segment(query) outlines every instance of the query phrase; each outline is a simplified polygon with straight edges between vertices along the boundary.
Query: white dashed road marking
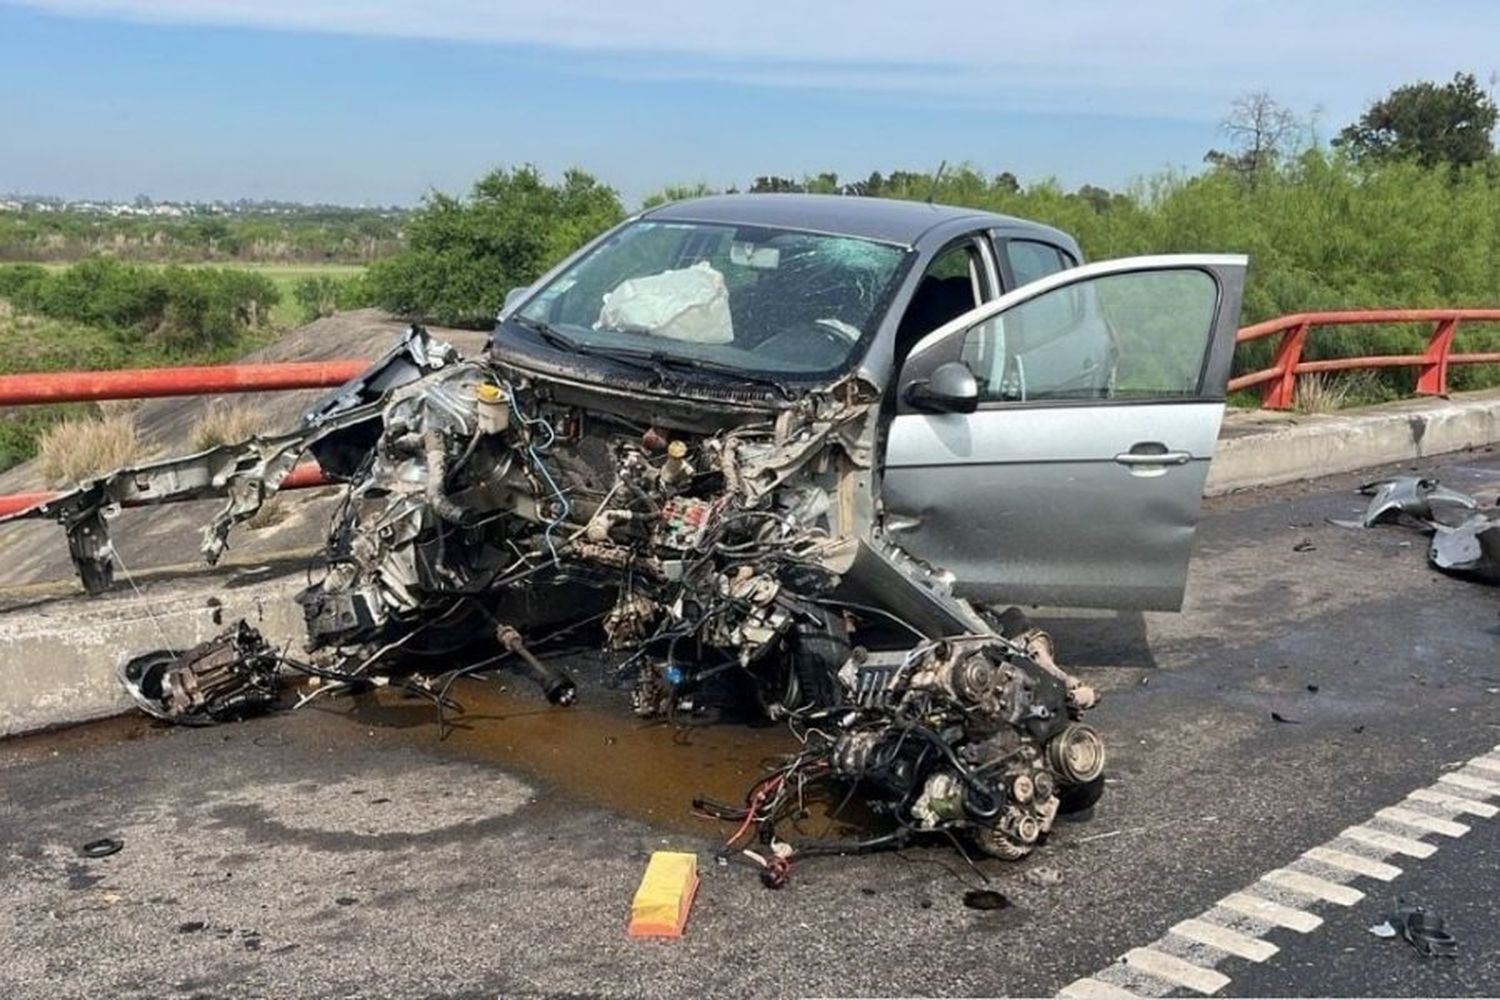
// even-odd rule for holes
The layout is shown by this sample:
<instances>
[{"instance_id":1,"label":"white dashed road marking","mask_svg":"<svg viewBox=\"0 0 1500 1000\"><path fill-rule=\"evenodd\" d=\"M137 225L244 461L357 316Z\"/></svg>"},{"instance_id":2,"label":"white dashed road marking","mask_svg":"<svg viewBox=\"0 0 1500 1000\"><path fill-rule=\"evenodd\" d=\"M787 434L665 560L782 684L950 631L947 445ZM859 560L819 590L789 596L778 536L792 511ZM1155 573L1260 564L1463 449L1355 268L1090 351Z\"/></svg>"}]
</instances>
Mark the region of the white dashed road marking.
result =
<instances>
[{"instance_id":1,"label":"white dashed road marking","mask_svg":"<svg viewBox=\"0 0 1500 1000\"><path fill-rule=\"evenodd\" d=\"M1365 893L1351 887L1301 872L1283 868L1272 871L1261 877L1263 881L1315 898L1345 906L1350 906L1364 898Z\"/></svg>"},{"instance_id":2,"label":"white dashed road marking","mask_svg":"<svg viewBox=\"0 0 1500 1000\"><path fill-rule=\"evenodd\" d=\"M1220 900L1217 905L1235 912L1302 933L1308 933L1323 924L1322 918L1313 913L1291 907L1260 897L1241 892L1232 894Z\"/></svg>"},{"instance_id":3,"label":"white dashed road marking","mask_svg":"<svg viewBox=\"0 0 1500 1000\"><path fill-rule=\"evenodd\" d=\"M1366 895L1345 881L1362 877L1390 882L1403 871L1384 859L1395 854L1424 860L1439 849L1419 838L1429 835L1460 838L1472 828L1452 818L1459 814L1487 819L1500 815L1500 808L1481 799L1500 796L1500 783L1468 772L1466 768L1500 776L1500 746L1493 751L1466 761L1462 768L1441 774L1433 785L1412 791L1400 803L1377 810L1371 821L1377 825L1358 824L1344 829L1334 840L1305 851L1296 861L1312 864L1311 871L1289 866L1270 870L1244 890L1227 895L1200 916L1181 921L1155 942L1127 951L1117 963L1065 986L1059 994L1074 1000L1123 1000L1161 996L1181 989L1210 996L1232 981L1217 965L1230 960L1266 961L1277 953L1277 946L1263 937L1281 927L1308 934L1323 924L1322 916L1286 902L1306 898L1308 908L1325 902L1350 907Z\"/></svg>"},{"instance_id":4,"label":"white dashed road marking","mask_svg":"<svg viewBox=\"0 0 1500 1000\"><path fill-rule=\"evenodd\" d=\"M1135 948L1125 954L1124 959L1126 964L1156 977L1201 994L1211 995L1230 982L1229 977L1212 969L1208 969L1172 955L1149 948Z\"/></svg>"},{"instance_id":5,"label":"white dashed road marking","mask_svg":"<svg viewBox=\"0 0 1500 1000\"><path fill-rule=\"evenodd\" d=\"M1439 777L1439 781L1458 787L1478 792L1491 796L1500 794L1500 783L1495 782L1460 773L1447 773Z\"/></svg>"},{"instance_id":6,"label":"white dashed road marking","mask_svg":"<svg viewBox=\"0 0 1500 1000\"><path fill-rule=\"evenodd\" d=\"M1330 866L1384 881L1391 881L1401 874L1401 869L1393 865L1366 857L1327 847L1315 847L1305 853L1304 857Z\"/></svg>"},{"instance_id":7,"label":"white dashed road marking","mask_svg":"<svg viewBox=\"0 0 1500 1000\"><path fill-rule=\"evenodd\" d=\"M1436 847L1422 841L1389 833L1361 825L1345 829L1340 836L1372 847L1421 859L1429 857L1436 852Z\"/></svg>"},{"instance_id":8,"label":"white dashed road marking","mask_svg":"<svg viewBox=\"0 0 1500 1000\"><path fill-rule=\"evenodd\" d=\"M1090 978L1084 978L1071 983L1060 992L1060 996L1077 1000L1139 1000L1138 995L1118 986Z\"/></svg>"},{"instance_id":9,"label":"white dashed road marking","mask_svg":"<svg viewBox=\"0 0 1500 1000\"><path fill-rule=\"evenodd\" d=\"M1500 809L1479 801L1439 790L1425 788L1416 790L1409 794L1408 799L1447 807L1461 813L1467 813L1483 818L1491 818L1500 813Z\"/></svg>"},{"instance_id":10,"label":"white dashed road marking","mask_svg":"<svg viewBox=\"0 0 1500 1000\"><path fill-rule=\"evenodd\" d=\"M1401 807L1387 807L1376 812L1377 817L1397 824L1450 837L1460 837L1471 829L1465 825Z\"/></svg>"},{"instance_id":11,"label":"white dashed road marking","mask_svg":"<svg viewBox=\"0 0 1500 1000\"><path fill-rule=\"evenodd\" d=\"M1262 962L1279 951L1276 945L1221 925L1211 924L1199 919L1192 918L1181 922L1171 928L1171 933L1195 942L1217 948L1224 952L1256 962Z\"/></svg>"}]
</instances>

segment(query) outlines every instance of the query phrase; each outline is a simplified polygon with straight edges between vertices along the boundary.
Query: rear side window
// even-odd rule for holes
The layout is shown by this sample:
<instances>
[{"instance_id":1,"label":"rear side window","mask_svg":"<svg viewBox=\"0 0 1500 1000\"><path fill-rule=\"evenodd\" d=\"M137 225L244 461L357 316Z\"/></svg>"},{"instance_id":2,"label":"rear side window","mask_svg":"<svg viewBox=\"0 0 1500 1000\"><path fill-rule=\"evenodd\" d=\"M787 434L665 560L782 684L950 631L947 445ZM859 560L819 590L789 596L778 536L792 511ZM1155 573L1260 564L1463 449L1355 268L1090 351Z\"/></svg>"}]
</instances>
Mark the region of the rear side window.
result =
<instances>
[{"instance_id":1,"label":"rear side window","mask_svg":"<svg viewBox=\"0 0 1500 1000\"><path fill-rule=\"evenodd\" d=\"M1058 248L1050 244L1027 240L1008 240L1005 245L1005 253L1017 286L1024 285L1072 266L1074 262Z\"/></svg>"}]
</instances>

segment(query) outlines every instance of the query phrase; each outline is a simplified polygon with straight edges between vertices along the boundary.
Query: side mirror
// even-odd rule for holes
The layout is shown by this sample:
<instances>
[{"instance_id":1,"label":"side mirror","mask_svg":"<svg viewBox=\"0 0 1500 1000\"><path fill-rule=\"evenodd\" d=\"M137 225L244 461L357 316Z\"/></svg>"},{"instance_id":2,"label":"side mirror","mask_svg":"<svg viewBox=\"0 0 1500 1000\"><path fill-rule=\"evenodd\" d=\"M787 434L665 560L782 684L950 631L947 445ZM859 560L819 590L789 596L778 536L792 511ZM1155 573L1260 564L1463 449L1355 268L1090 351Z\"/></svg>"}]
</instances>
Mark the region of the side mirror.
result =
<instances>
[{"instance_id":1,"label":"side mirror","mask_svg":"<svg viewBox=\"0 0 1500 1000\"><path fill-rule=\"evenodd\" d=\"M976 377L965 363L960 361L949 361L938 366L927 380L911 382L906 389L906 399L913 407L934 412L971 413L978 409L979 391Z\"/></svg>"},{"instance_id":2,"label":"side mirror","mask_svg":"<svg viewBox=\"0 0 1500 1000\"><path fill-rule=\"evenodd\" d=\"M501 311L502 316L507 315L511 312L512 308L531 291L530 286L521 286L510 289L507 293L504 299Z\"/></svg>"}]
</instances>

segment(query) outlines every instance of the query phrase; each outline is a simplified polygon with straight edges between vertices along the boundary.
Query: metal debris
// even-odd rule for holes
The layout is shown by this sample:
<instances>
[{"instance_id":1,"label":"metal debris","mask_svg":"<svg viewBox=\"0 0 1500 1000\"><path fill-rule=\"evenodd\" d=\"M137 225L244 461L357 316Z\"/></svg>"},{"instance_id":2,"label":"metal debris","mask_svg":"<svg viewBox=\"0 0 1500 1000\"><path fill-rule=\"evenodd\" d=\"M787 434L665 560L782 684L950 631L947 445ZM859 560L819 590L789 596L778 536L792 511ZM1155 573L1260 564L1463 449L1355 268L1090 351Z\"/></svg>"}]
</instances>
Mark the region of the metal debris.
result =
<instances>
[{"instance_id":1,"label":"metal debris","mask_svg":"<svg viewBox=\"0 0 1500 1000\"><path fill-rule=\"evenodd\" d=\"M1104 745L1093 729L1077 720L1093 691L1072 687L1003 641L976 637L926 642L910 652L879 654L856 648L836 674L842 692L833 705L798 711L790 721L803 747L750 789L744 809L705 808L719 818L741 821L725 847L732 850L758 828L760 841L774 845L782 868L810 856L897 847L926 836L959 837L983 854L1012 860L1027 856L1051 829L1073 789L1097 789L1106 764ZM779 825L794 817L804 796L824 782L834 785L833 796L846 798L858 788L872 807L892 819L895 829L851 847L785 838Z\"/></svg>"},{"instance_id":2,"label":"metal debris","mask_svg":"<svg viewBox=\"0 0 1500 1000\"><path fill-rule=\"evenodd\" d=\"M1436 523L1432 525L1434 533L1429 550L1429 561L1437 568L1445 572L1471 576L1494 583L1500 583L1500 520L1485 514L1474 514L1457 526L1451 527Z\"/></svg>"},{"instance_id":3,"label":"metal debris","mask_svg":"<svg viewBox=\"0 0 1500 1000\"><path fill-rule=\"evenodd\" d=\"M1383 523L1398 521L1403 515L1424 523L1430 523L1434 520L1433 503L1446 504L1471 509L1478 508L1478 502L1472 497L1444 487L1434 478L1409 476L1367 483L1360 488L1360 493L1372 497L1364 514L1359 521L1330 519L1331 523L1342 527L1367 528Z\"/></svg>"},{"instance_id":4,"label":"metal debris","mask_svg":"<svg viewBox=\"0 0 1500 1000\"><path fill-rule=\"evenodd\" d=\"M1329 518L1330 523L1347 528L1366 528L1385 523L1404 523L1433 534L1428 553L1430 564L1441 571L1485 582L1500 583L1500 508L1483 509L1477 498L1441 486L1435 478L1404 477L1367 484L1359 492L1373 496L1364 516L1358 521ZM1439 518L1434 509L1434 503L1440 508L1455 508L1469 512L1460 523L1451 524Z\"/></svg>"},{"instance_id":5,"label":"metal debris","mask_svg":"<svg viewBox=\"0 0 1500 1000\"><path fill-rule=\"evenodd\" d=\"M1458 943L1456 938L1446 930L1446 922L1444 918L1431 913L1419 905L1410 905L1398 900L1396 911L1383 923L1369 929L1371 933L1381 937L1394 937L1398 935L1411 944L1422 957L1457 957Z\"/></svg>"}]
</instances>

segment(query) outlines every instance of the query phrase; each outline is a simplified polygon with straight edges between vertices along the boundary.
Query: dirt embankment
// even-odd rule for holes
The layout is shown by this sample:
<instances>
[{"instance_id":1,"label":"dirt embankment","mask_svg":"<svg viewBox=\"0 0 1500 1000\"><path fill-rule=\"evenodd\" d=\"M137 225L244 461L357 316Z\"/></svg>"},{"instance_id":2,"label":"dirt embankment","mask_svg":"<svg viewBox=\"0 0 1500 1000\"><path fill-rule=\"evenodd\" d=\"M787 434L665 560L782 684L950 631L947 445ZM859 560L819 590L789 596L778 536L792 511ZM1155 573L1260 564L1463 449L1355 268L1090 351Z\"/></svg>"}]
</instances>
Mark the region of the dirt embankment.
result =
<instances>
[{"instance_id":1,"label":"dirt embankment","mask_svg":"<svg viewBox=\"0 0 1500 1000\"><path fill-rule=\"evenodd\" d=\"M218 398L258 410L264 419L264 432L292 429L301 413L330 390L319 389L289 392L247 393L232 397L191 397L143 401L132 414L142 440L159 456L190 452L194 427ZM217 500L124 511L112 522L111 533L122 564L134 573L165 566L202 564L198 551L203 526L218 507ZM246 356L245 361L279 361L354 358L374 359L385 353L404 331L406 325L377 310L359 310L315 321ZM231 535L228 559L253 560L321 544L336 491L329 488L288 494L264 520L271 522L259 527L242 526ZM49 522L27 522L0 526L0 588L75 579L62 528ZM0 474L0 494L34 490L45 487L36 462L27 462ZM488 338L481 332L430 327L431 333L469 355L477 354ZM118 586L129 586L121 573Z\"/></svg>"}]
</instances>

